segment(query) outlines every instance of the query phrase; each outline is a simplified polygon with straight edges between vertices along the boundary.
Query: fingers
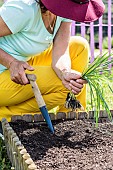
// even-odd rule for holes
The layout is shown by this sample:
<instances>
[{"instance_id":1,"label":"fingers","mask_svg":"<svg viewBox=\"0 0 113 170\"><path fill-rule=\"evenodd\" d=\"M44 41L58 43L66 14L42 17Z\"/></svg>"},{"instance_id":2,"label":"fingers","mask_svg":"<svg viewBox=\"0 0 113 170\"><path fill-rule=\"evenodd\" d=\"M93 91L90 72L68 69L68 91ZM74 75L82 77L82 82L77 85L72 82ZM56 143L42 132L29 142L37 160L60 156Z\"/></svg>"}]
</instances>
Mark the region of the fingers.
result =
<instances>
[{"instance_id":1,"label":"fingers","mask_svg":"<svg viewBox=\"0 0 113 170\"><path fill-rule=\"evenodd\" d=\"M76 79L76 81L72 80L71 80L69 84L70 88L71 86L71 91L75 94L79 94L81 91L83 87L83 84L82 83L78 83ZM79 80L79 79L78 78L78 80Z\"/></svg>"},{"instance_id":2,"label":"fingers","mask_svg":"<svg viewBox=\"0 0 113 170\"><path fill-rule=\"evenodd\" d=\"M83 79L77 79L76 82L82 84L87 84L87 81Z\"/></svg>"},{"instance_id":3,"label":"fingers","mask_svg":"<svg viewBox=\"0 0 113 170\"><path fill-rule=\"evenodd\" d=\"M86 85L87 82L81 78L81 73L78 72L74 70L71 70L71 72L64 72L62 82L65 87L71 91L76 95L78 95L81 91L85 83Z\"/></svg>"},{"instance_id":4,"label":"fingers","mask_svg":"<svg viewBox=\"0 0 113 170\"><path fill-rule=\"evenodd\" d=\"M11 75L11 80L18 84L25 85L29 83L29 82L24 72L22 75L20 72L19 74L12 76Z\"/></svg>"},{"instance_id":5,"label":"fingers","mask_svg":"<svg viewBox=\"0 0 113 170\"><path fill-rule=\"evenodd\" d=\"M24 85L29 84L29 80L27 78L25 72L26 69L30 71L33 71L35 69L28 64L28 63L21 61L17 61L13 63L10 68L11 78L12 81L18 84Z\"/></svg>"},{"instance_id":6,"label":"fingers","mask_svg":"<svg viewBox=\"0 0 113 170\"><path fill-rule=\"evenodd\" d=\"M69 82L64 80L62 80L62 83L65 87L66 88L71 91L71 87L69 86Z\"/></svg>"},{"instance_id":7,"label":"fingers","mask_svg":"<svg viewBox=\"0 0 113 170\"><path fill-rule=\"evenodd\" d=\"M78 95L81 91L83 87L83 84L77 83L76 81L72 80L70 82L63 80L62 82L65 87L69 90L71 91L76 95Z\"/></svg>"},{"instance_id":8,"label":"fingers","mask_svg":"<svg viewBox=\"0 0 113 170\"><path fill-rule=\"evenodd\" d=\"M76 80L81 78L81 74L72 73L68 72L66 72L63 74L63 78L68 81L72 80Z\"/></svg>"},{"instance_id":9,"label":"fingers","mask_svg":"<svg viewBox=\"0 0 113 170\"><path fill-rule=\"evenodd\" d=\"M23 67L24 65L24 69L26 69L30 71L33 71L35 69L27 63L24 63Z\"/></svg>"},{"instance_id":10,"label":"fingers","mask_svg":"<svg viewBox=\"0 0 113 170\"><path fill-rule=\"evenodd\" d=\"M20 84L20 81L15 77L11 77L11 80L16 83L19 84Z\"/></svg>"},{"instance_id":11,"label":"fingers","mask_svg":"<svg viewBox=\"0 0 113 170\"><path fill-rule=\"evenodd\" d=\"M63 80L62 82L65 87L69 90L71 91L76 95L78 95L81 91L84 85L85 80L79 79L75 80L71 80L69 81Z\"/></svg>"},{"instance_id":12,"label":"fingers","mask_svg":"<svg viewBox=\"0 0 113 170\"><path fill-rule=\"evenodd\" d=\"M76 82L76 80L81 78L81 75L71 74L70 79L71 80L75 80Z\"/></svg>"}]
</instances>

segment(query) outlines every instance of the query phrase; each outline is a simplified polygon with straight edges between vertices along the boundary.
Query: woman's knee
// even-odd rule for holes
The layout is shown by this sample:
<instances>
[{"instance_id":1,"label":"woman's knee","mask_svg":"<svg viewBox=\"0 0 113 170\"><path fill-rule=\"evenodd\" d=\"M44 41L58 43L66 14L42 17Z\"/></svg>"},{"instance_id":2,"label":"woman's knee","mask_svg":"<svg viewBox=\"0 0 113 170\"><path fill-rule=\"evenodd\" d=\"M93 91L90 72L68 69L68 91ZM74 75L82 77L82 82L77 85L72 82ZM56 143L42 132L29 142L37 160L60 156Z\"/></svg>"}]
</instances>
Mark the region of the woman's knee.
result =
<instances>
[{"instance_id":1,"label":"woman's knee","mask_svg":"<svg viewBox=\"0 0 113 170\"><path fill-rule=\"evenodd\" d=\"M89 45L88 41L84 38L80 36L72 36L70 39L70 47L69 45L70 55L72 53L73 55L73 53L77 56L82 53L83 53L83 56L87 58L89 57Z\"/></svg>"},{"instance_id":2,"label":"woman's knee","mask_svg":"<svg viewBox=\"0 0 113 170\"><path fill-rule=\"evenodd\" d=\"M78 47L82 47L80 48L85 49L89 50L89 45L88 41L84 38L80 36L71 36L70 41L70 46L72 46L72 44L75 48Z\"/></svg>"},{"instance_id":3,"label":"woman's knee","mask_svg":"<svg viewBox=\"0 0 113 170\"><path fill-rule=\"evenodd\" d=\"M86 51L86 54L89 54L89 45L88 41L84 38L80 36L71 36L69 46L70 52L73 51L77 51L75 52L80 53L82 51Z\"/></svg>"},{"instance_id":4,"label":"woman's knee","mask_svg":"<svg viewBox=\"0 0 113 170\"><path fill-rule=\"evenodd\" d=\"M72 68L81 72L84 70L84 66L85 68L86 66L89 61L89 45L86 39L82 37L78 36L72 36L70 40L70 44L69 48L70 56L72 64Z\"/></svg>"}]
</instances>

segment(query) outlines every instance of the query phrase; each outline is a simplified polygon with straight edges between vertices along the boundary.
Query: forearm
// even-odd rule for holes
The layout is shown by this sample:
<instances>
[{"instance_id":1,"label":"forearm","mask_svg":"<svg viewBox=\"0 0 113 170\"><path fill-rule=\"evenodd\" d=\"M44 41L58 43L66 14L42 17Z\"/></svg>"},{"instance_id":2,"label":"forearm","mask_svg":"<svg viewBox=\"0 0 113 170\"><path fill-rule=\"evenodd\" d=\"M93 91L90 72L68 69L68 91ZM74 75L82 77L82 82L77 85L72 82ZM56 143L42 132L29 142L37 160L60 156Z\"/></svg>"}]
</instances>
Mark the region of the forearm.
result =
<instances>
[{"instance_id":1,"label":"forearm","mask_svg":"<svg viewBox=\"0 0 113 170\"><path fill-rule=\"evenodd\" d=\"M62 78L62 73L66 71L70 71L71 69L71 63L70 58L68 52L64 53L66 54L59 55L55 54L58 56L55 56L52 62L52 66L54 70L60 79Z\"/></svg>"},{"instance_id":2,"label":"forearm","mask_svg":"<svg viewBox=\"0 0 113 170\"><path fill-rule=\"evenodd\" d=\"M16 60L16 59L1 49L0 50L0 64L4 65L6 68L9 68L11 63L15 60Z\"/></svg>"},{"instance_id":3,"label":"forearm","mask_svg":"<svg viewBox=\"0 0 113 170\"><path fill-rule=\"evenodd\" d=\"M70 26L69 22L66 28L65 25L65 24L61 26L60 30L57 34L54 40L53 46L52 57L52 66L54 70L60 79L62 78L62 71L66 70L68 70L66 71L71 70L71 62L69 54L69 49L68 45L69 47L70 33Z\"/></svg>"}]
</instances>

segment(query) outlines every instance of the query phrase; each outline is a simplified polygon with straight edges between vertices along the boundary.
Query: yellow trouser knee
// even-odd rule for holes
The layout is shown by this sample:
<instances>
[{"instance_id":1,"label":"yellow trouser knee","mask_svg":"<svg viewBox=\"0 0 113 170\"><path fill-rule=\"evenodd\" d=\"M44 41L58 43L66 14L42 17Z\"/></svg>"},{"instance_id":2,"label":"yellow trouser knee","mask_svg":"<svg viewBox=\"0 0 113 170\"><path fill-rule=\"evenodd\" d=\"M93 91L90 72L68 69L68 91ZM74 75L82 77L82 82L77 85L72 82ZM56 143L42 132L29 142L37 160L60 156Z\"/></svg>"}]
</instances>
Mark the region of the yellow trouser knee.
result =
<instances>
[{"instance_id":1,"label":"yellow trouser knee","mask_svg":"<svg viewBox=\"0 0 113 170\"><path fill-rule=\"evenodd\" d=\"M11 120L10 119L12 115L20 115L39 112L39 109L36 102L32 89L30 85L22 86L11 81L10 78L10 74L8 70L0 74L0 99L1 97L0 104L0 120L4 117L8 119L9 122ZM57 77L55 73L51 67L51 53L52 47L50 47L50 48L34 57L33 57L27 62L35 68L35 70L31 72L37 76L37 83L39 87L44 99L48 109L49 110L59 105L61 107L60 108L64 109L63 106L65 102L66 96L68 91L62 84L61 80ZM87 41L81 37L71 37L69 47L71 60L72 62L72 69L74 69L80 72L82 72L85 67L87 66L88 60L89 47ZM85 108L86 106L86 87L85 85L81 92L77 97L77 98Z\"/></svg>"}]
</instances>

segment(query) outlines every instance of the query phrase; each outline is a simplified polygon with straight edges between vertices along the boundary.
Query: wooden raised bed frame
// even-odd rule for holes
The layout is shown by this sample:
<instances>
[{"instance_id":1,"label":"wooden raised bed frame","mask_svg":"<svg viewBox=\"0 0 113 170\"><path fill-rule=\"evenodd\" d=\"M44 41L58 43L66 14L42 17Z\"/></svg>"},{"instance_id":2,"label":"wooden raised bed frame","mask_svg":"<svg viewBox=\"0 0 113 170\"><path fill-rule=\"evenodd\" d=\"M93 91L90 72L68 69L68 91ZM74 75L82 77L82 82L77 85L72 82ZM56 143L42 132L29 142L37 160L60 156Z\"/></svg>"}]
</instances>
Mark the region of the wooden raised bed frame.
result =
<instances>
[{"instance_id":1,"label":"wooden raised bed frame","mask_svg":"<svg viewBox=\"0 0 113 170\"><path fill-rule=\"evenodd\" d=\"M17 135L8 122L4 117L2 120L2 125L4 137L5 143L7 149L7 153L12 165L12 168L10 169L17 170L38 170L37 167L33 161L31 157L27 152L27 151L23 145L22 144ZM63 120L81 119L94 119L94 112L92 111L88 112L90 113L82 112L77 112L79 113L74 112L70 112L66 113L62 112L58 112L56 115L52 113L49 113L51 120L58 120L65 119ZM18 116L12 116L12 117L11 121L14 122L17 120L23 120L29 123L34 123L43 122L44 120L42 116L42 114L35 114L34 116L30 114L26 115L22 115L24 116L16 115ZM104 111L100 111L99 119L107 119L108 117L107 113ZM113 110L111 110L112 118L113 116Z\"/></svg>"}]
</instances>

